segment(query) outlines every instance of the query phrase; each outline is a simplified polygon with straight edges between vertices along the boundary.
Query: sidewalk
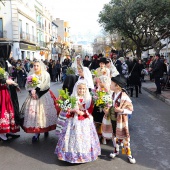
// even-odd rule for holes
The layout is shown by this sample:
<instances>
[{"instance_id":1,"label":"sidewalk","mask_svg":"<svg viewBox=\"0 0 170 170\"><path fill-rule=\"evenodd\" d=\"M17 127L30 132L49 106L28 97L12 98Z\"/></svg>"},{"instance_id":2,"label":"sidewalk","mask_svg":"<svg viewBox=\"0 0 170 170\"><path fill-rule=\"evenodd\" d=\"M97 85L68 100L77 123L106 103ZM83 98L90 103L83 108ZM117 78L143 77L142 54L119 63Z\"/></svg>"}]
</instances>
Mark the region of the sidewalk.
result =
<instances>
[{"instance_id":1,"label":"sidewalk","mask_svg":"<svg viewBox=\"0 0 170 170\"><path fill-rule=\"evenodd\" d=\"M156 91L156 86L154 82L151 82L147 77L145 78L146 82L142 82L142 88L148 92L153 95L157 98L161 100L167 104L170 105L170 89L166 90L163 90L160 95L157 95L153 92Z\"/></svg>"}]
</instances>

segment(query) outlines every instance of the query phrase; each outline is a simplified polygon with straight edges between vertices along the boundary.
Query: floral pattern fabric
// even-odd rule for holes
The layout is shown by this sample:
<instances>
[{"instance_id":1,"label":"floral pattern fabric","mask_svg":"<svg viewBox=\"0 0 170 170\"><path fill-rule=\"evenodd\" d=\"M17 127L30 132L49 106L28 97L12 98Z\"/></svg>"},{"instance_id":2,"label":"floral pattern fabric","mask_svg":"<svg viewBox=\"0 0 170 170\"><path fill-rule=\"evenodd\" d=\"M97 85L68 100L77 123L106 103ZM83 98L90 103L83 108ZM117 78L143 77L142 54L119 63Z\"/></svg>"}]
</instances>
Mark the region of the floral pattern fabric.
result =
<instances>
[{"instance_id":1,"label":"floral pattern fabric","mask_svg":"<svg viewBox=\"0 0 170 170\"><path fill-rule=\"evenodd\" d=\"M10 132L14 133L18 132L20 129L20 127L16 125L14 117L14 109L10 95L6 85L0 85L0 133L8 133Z\"/></svg>"},{"instance_id":2,"label":"floral pattern fabric","mask_svg":"<svg viewBox=\"0 0 170 170\"><path fill-rule=\"evenodd\" d=\"M65 130L67 127L68 120L66 116L67 114L67 112L61 111L57 120L56 129L56 134L58 137L62 134L63 134Z\"/></svg>"},{"instance_id":3,"label":"floral pattern fabric","mask_svg":"<svg viewBox=\"0 0 170 170\"><path fill-rule=\"evenodd\" d=\"M101 153L101 150L99 141L97 133L94 125L92 116L91 115L87 118L83 120L78 120L78 116L75 115L74 118L69 118L67 127L65 131L60 137L58 141L58 143L55 150L55 154L57 154L59 160L68 161L66 162L75 163L83 163L92 161L96 160Z\"/></svg>"},{"instance_id":4,"label":"floral pattern fabric","mask_svg":"<svg viewBox=\"0 0 170 170\"><path fill-rule=\"evenodd\" d=\"M37 100L35 100L30 96L29 95L22 107L21 112L24 116L23 128L25 132L30 133L40 133L45 132L56 129L57 113L54 103L54 100L51 95L49 91L42 96L42 97Z\"/></svg>"}]
</instances>

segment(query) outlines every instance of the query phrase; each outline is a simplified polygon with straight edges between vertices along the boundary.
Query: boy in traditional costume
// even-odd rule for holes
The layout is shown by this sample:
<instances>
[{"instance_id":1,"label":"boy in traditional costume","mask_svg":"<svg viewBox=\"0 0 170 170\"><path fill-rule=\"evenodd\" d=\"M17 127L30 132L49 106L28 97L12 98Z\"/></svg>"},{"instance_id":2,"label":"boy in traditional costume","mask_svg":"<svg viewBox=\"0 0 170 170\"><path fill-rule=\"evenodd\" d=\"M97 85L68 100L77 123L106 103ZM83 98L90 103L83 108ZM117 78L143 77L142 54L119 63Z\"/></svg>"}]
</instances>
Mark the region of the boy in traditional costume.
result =
<instances>
[{"instance_id":1,"label":"boy in traditional costume","mask_svg":"<svg viewBox=\"0 0 170 170\"><path fill-rule=\"evenodd\" d=\"M128 157L129 162L133 164L137 162L136 161L134 157L132 156L130 146L130 137L128 123L128 115L132 114L133 108L132 102L131 100L124 90L123 87L125 87L126 83L126 81L123 76L117 75L119 76L113 77L111 79L111 90L114 91L113 96L113 106L108 110L109 109L104 109L105 114L109 114L111 120L113 132L113 144L114 148L113 153L109 154L111 158L115 158L118 154L119 156L119 150L120 144L122 147L122 154L126 154Z\"/></svg>"}]
</instances>

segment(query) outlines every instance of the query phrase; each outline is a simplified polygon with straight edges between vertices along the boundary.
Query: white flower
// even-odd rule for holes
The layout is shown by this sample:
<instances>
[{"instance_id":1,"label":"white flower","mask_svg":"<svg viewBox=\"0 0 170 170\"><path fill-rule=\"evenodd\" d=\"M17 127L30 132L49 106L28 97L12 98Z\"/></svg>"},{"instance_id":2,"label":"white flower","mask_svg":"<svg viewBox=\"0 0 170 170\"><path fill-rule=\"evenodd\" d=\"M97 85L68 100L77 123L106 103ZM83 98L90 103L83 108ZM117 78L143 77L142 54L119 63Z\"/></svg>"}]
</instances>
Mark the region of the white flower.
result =
<instances>
[{"instance_id":1,"label":"white flower","mask_svg":"<svg viewBox=\"0 0 170 170\"><path fill-rule=\"evenodd\" d=\"M103 96L102 99L105 103L107 100L107 96Z\"/></svg>"},{"instance_id":2,"label":"white flower","mask_svg":"<svg viewBox=\"0 0 170 170\"><path fill-rule=\"evenodd\" d=\"M69 109L71 109L71 103L66 107Z\"/></svg>"},{"instance_id":3,"label":"white flower","mask_svg":"<svg viewBox=\"0 0 170 170\"><path fill-rule=\"evenodd\" d=\"M60 106L62 110L64 107L64 105L62 104Z\"/></svg>"},{"instance_id":4,"label":"white flower","mask_svg":"<svg viewBox=\"0 0 170 170\"><path fill-rule=\"evenodd\" d=\"M67 99L64 103L65 105L69 103L69 99Z\"/></svg>"},{"instance_id":5,"label":"white flower","mask_svg":"<svg viewBox=\"0 0 170 170\"><path fill-rule=\"evenodd\" d=\"M67 106L64 106L64 110L68 110Z\"/></svg>"}]
</instances>

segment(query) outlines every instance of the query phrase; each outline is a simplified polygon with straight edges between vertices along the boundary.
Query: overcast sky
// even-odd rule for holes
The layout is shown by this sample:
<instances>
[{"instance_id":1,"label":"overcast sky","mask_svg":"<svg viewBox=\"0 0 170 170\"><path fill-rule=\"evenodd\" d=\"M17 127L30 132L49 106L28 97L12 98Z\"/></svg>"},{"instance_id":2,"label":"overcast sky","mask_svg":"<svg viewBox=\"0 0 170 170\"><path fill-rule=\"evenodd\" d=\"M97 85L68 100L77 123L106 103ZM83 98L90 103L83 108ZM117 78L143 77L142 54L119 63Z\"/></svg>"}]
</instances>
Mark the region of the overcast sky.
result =
<instances>
[{"instance_id":1,"label":"overcast sky","mask_svg":"<svg viewBox=\"0 0 170 170\"><path fill-rule=\"evenodd\" d=\"M111 0L43 0L43 2L49 7L47 8L51 8L56 18L59 18L70 22L71 31L74 35L77 32L85 32L89 31L94 32L99 32L101 28L99 26L98 21L97 23L99 13L102 9L104 4L109 2Z\"/></svg>"}]
</instances>

